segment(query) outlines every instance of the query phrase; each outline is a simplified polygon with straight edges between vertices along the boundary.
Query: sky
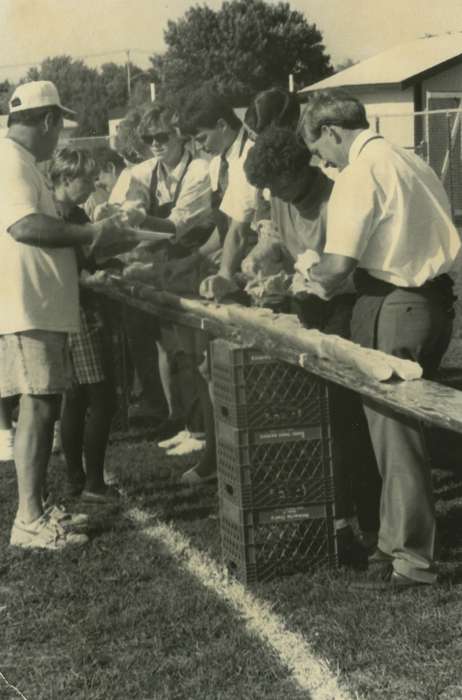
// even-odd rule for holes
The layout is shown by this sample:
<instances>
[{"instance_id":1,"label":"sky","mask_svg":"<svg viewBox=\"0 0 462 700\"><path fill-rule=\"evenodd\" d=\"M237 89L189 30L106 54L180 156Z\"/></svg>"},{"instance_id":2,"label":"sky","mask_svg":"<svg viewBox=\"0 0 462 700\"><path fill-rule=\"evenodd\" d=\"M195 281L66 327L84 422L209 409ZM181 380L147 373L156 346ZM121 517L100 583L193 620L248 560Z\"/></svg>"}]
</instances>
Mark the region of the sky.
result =
<instances>
[{"instance_id":1,"label":"sky","mask_svg":"<svg viewBox=\"0 0 462 700\"><path fill-rule=\"evenodd\" d=\"M126 59L126 50L130 48L130 59L142 68L149 67L149 54L164 51L163 33L169 19L179 19L193 4L205 4L216 10L221 6L223 0L208 0L204 3L192 0L32 0L0 0L0 79L17 80L27 72L28 66L19 64L34 64L49 56L67 54L74 57L87 55L86 62L93 67L109 61L123 63ZM289 0L290 7L304 14L310 23L315 23L322 33L326 47L334 65L348 59L361 60L399 43L428 34L438 34L450 31L462 31L462 0L333 0Z\"/></svg>"}]
</instances>

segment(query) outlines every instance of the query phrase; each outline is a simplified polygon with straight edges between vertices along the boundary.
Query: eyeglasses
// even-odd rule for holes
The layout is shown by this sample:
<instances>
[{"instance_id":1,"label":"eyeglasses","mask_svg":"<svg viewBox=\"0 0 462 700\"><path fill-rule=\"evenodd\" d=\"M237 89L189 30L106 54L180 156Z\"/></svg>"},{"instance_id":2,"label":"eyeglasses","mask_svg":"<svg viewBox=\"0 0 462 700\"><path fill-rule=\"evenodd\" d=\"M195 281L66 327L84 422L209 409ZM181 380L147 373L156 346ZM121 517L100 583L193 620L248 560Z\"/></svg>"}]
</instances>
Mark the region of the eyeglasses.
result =
<instances>
[{"instance_id":1,"label":"eyeglasses","mask_svg":"<svg viewBox=\"0 0 462 700\"><path fill-rule=\"evenodd\" d=\"M153 134L145 134L141 135L141 139L146 145L151 146L155 141L159 145L165 145L169 141L171 134L170 132L160 132Z\"/></svg>"}]
</instances>

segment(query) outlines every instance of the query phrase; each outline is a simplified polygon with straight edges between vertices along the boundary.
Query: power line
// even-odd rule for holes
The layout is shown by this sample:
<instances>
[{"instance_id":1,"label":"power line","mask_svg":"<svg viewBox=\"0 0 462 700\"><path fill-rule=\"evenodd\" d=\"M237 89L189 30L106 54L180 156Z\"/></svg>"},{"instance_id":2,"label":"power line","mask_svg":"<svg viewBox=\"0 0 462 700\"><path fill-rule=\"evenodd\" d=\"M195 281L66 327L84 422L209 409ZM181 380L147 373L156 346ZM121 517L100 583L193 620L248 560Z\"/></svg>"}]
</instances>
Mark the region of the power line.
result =
<instances>
[{"instance_id":1,"label":"power line","mask_svg":"<svg viewBox=\"0 0 462 700\"><path fill-rule=\"evenodd\" d=\"M83 54L73 55L72 58L92 58L112 55L117 54L126 54L127 50L125 49L121 49L119 50L107 51L98 53L90 54ZM3 70L15 68L19 68L37 65L39 65L46 59L40 59L40 60L14 64L0 65L0 70ZM131 49L129 48L130 52L137 53L151 54L155 51L151 50L135 49Z\"/></svg>"}]
</instances>

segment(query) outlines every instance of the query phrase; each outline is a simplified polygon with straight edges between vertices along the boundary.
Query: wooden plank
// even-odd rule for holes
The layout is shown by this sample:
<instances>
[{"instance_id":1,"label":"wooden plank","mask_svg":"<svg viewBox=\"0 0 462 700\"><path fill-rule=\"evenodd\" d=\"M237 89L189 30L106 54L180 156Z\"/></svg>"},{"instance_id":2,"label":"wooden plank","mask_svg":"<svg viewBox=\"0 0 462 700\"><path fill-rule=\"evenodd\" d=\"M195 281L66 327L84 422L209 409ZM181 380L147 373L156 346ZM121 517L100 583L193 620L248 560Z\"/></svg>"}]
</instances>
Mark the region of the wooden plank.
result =
<instances>
[{"instance_id":1,"label":"wooden plank","mask_svg":"<svg viewBox=\"0 0 462 700\"><path fill-rule=\"evenodd\" d=\"M147 285L131 282L115 282L111 284L98 284L84 285L122 303L131 305L158 316L192 328L200 329L215 337L223 337L245 345L250 344L283 361L302 366L310 372L355 391L367 398L375 401L386 409L418 419L426 423L462 433L462 392L428 380L401 381L396 379L385 382L370 378L350 364L328 356L321 357L314 352L315 345L309 343L316 332L300 329L295 318L292 326L285 324L281 328L277 314L269 316L236 305L216 304L196 299L190 299L155 290ZM263 316L270 318L270 322L262 323Z\"/></svg>"}]
</instances>

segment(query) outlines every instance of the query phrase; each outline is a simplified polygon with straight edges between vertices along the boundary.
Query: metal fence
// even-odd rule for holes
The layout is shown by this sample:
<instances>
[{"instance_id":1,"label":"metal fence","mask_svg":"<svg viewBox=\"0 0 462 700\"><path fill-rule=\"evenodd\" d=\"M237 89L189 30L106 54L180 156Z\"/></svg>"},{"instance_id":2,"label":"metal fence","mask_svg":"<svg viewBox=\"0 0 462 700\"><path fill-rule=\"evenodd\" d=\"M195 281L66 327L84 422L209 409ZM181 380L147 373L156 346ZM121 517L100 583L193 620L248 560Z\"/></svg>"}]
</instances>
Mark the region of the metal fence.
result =
<instances>
[{"instance_id":1,"label":"metal fence","mask_svg":"<svg viewBox=\"0 0 462 700\"><path fill-rule=\"evenodd\" d=\"M442 181L450 200L453 216L458 223L462 223L462 109L449 109L447 110L434 110L407 114L381 115L375 115L370 117L371 126L379 133L401 146L411 149L425 160L435 171Z\"/></svg>"}]
</instances>

